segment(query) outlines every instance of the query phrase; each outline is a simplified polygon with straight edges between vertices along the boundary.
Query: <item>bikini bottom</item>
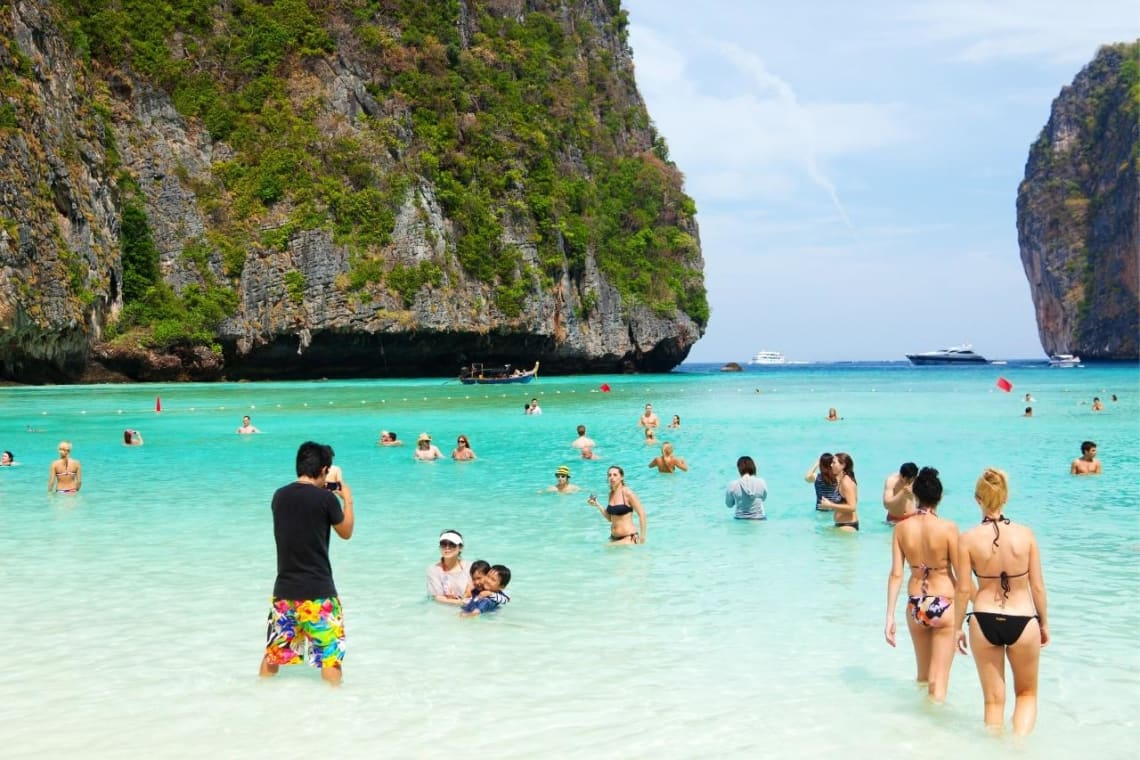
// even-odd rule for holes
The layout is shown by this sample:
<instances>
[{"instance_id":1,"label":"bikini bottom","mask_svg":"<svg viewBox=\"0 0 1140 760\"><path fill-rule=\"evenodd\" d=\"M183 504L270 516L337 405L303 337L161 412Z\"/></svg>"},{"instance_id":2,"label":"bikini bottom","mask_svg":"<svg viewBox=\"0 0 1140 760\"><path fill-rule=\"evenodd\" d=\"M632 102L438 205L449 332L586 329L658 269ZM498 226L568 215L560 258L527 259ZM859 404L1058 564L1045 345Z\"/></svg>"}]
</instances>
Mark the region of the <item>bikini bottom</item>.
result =
<instances>
[{"instance_id":1,"label":"bikini bottom","mask_svg":"<svg viewBox=\"0 0 1140 760\"><path fill-rule=\"evenodd\" d=\"M620 542L630 538L634 539L632 543L638 543L639 537L639 533L635 532L630 534L624 535L610 535L610 542L613 543Z\"/></svg>"},{"instance_id":2,"label":"bikini bottom","mask_svg":"<svg viewBox=\"0 0 1140 760\"><path fill-rule=\"evenodd\" d=\"M942 596L921 595L908 597L907 613L918 623L927 627L942 627L950 622L950 617L942 617L949 611L954 599Z\"/></svg>"},{"instance_id":3,"label":"bikini bottom","mask_svg":"<svg viewBox=\"0 0 1140 760\"><path fill-rule=\"evenodd\" d=\"M1018 641L1025 628L1030 620L1038 619L1038 616L1007 615L1003 613L981 612L972 612L973 617L977 620L980 630L989 643L995 646L1012 646Z\"/></svg>"},{"instance_id":4,"label":"bikini bottom","mask_svg":"<svg viewBox=\"0 0 1140 760\"><path fill-rule=\"evenodd\" d=\"M850 527L857 531L859 530L859 520L849 522L835 522L833 527L836 528Z\"/></svg>"}]
</instances>

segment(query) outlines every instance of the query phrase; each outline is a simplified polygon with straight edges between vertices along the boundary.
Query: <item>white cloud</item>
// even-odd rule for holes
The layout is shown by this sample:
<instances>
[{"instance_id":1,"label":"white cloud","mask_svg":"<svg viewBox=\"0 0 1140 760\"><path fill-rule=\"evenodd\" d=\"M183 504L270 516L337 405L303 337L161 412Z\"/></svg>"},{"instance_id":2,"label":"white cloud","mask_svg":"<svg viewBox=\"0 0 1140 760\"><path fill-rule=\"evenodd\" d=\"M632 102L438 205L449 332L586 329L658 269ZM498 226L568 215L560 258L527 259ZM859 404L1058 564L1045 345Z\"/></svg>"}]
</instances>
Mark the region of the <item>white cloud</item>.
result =
<instances>
[{"instance_id":1,"label":"white cloud","mask_svg":"<svg viewBox=\"0 0 1140 760\"><path fill-rule=\"evenodd\" d=\"M1135 40L1140 34L1140 8L1135 0L1087 0L1078 3L1066 0L951 0L910 5L907 15L923 40L951 43L955 49L954 58L973 64L1005 59L1032 58L1058 64L1083 64L1090 60L1099 46L1109 43Z\"/></svg>"}]
</instances>

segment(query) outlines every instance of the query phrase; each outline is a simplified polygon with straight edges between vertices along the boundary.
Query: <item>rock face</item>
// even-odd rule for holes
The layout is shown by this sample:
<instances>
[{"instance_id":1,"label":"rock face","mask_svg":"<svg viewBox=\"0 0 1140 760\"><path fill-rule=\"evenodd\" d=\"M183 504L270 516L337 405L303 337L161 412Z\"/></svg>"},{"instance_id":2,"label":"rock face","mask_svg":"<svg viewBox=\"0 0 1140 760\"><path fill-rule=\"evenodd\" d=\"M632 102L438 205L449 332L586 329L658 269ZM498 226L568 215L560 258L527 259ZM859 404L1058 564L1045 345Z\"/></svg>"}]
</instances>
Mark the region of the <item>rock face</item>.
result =
<instances>
[{"instance_id":1,"label":"rock face","mask_svg":"<svg viewBox=\"0 0 1140 760\"><path fill-rule=\"evenodd\" d=\"M0 379L24 382L331 377L450 374L474 360L527 366L540 359L543 372L666 371L682 361L703 333L708 314L695 212L635 87L619 0L504 0L382 4L366 19L355 2L219 4L209 18L178 27L165 10L145 23L102 13L98 19L67 16L82 3L16 0L0 16ZM139 204L156 257L157 284L184 304L210 293L228 306L205 329L174 330L187 316L131 310L124 211L132 198ZM479 71L529 110L525 117L492 105L500 95L470 73ZM166 28L160 45L115 42L118 36ZM232 63L210 55L240 43L255 51ZM621 198L656 199L640 208L621 209ZM493 141L529 149L516 160ZM223 46L208 41L219 30L234 33ZM479 173L483 153L499 162ZM427 92L435 112L413 98ZM536 91L535 82L551 81L550 91Z\"/></svg>"},{"instance_id":2,"label":"rock face","mask_svg":"<svg viewBox=\"0 0 1140 760\"><path fill-rule=\"evenodd\" d=\"M1048 354L1073 353L1087 360L1137 360L1140 335L1140 299L1138 295L1140 240L1140 41L1103 47L1054 102L1048 123L1031 149L1017 199L1020 254L1030 285L1042 347Z\"/></svg>"}]
</instances>

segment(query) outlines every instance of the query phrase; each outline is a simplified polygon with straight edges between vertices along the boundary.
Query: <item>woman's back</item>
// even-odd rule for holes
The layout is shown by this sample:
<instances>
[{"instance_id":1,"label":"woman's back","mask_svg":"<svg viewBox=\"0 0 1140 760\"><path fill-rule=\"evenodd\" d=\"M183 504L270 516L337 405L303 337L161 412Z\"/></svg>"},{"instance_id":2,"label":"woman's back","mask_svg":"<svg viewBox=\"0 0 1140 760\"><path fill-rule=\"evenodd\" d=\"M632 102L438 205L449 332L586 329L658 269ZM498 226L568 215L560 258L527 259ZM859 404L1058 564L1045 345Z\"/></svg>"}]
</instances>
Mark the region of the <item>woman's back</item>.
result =
<instances>
[{"instance_id":1,"label":"woman's back","mask_svg":"<svg viewBox=\"0 0 1140 760\"><path fill-rule=\"evenodd\" d=\"M977 579L978 589L974 598L974 609L978 611L1004 611L1010 614L1033 614L1034 606L1031 593L1029 572L1037 549L1034 534L1028 526L1014 524L1001 518L995 521L989 520L961 535L962 556L968 556L971 569Z\"/></svg>"},{"instance_id":2,"label":"woman's back","mask_svg":"<svg viewBox=\"0 0 1140 760\"><path fill-rule=\"evenodd\" d=\"M941 518L931 511L920 510L915 516L894 526L896 537L905 559L912 571L912 582L927 580L933 582L937 576L947 580L938 586L953 586L954 577L951 571L956 558L958 538L958 531L955 523ZM938 590L952 594L952 587Z\"/></svg>"}]
</instances>

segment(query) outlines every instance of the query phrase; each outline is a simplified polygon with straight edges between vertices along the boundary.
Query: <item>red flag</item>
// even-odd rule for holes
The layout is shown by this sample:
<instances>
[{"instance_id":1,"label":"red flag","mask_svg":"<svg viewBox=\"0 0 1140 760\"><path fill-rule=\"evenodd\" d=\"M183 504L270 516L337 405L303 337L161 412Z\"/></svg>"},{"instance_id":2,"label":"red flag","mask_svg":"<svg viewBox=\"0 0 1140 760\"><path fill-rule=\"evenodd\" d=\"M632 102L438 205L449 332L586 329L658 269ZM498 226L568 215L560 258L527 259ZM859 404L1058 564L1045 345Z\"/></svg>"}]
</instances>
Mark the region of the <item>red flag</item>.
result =
<instances>
[{"instance_id":1,"label":"red flag","mask_svg":"<svg viewBox=\"0 0 1140 760\"><path fill-rule=\"evenodd\" d=\"M600 387L600 391L608 393L611 389L608 383L603 383Z\"/></svg>"},{"instance_id":2,"label":"red flag","mask_svg":"<svg viewBox=\"0 0 1140 760\"><path fill-rule=\"evenodd\" d=\"M996 383L997 387L1003 391L1008 393L1013 389L1013 385L1010 381L1003 377L999 377Z\"/></svg>"},{"instance_id":3,"label":"red flag","mask_svg":"<svg viewBox=\"0 0 1140 760\"><path fill-rule=\"evenodd\" d=\"M155 413L160 413L162 410L160 397L156 396L155 409Z\"/></svg>"}]
</instances>

